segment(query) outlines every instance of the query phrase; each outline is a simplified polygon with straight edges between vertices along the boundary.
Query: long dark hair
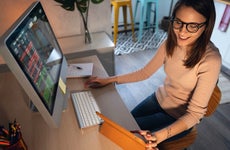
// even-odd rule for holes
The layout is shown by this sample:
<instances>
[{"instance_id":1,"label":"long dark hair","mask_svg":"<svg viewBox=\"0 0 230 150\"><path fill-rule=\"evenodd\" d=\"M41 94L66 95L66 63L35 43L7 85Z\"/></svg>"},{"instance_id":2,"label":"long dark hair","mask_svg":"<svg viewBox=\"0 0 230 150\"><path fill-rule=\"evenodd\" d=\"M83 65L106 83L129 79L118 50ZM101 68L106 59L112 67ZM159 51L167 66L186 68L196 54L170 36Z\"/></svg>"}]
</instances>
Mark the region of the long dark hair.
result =
<instances>
[{"instance_id":1,"label":"long dark hair","mask_svg":"<svg viewBox=\"0 0 230 150\"><path fill-rule=\"evenodd\" d=\"M211 35L214 27L216 16L215 8L213 0L178 0L178 2L176 3L172 13L172 18L174 18L177 12L181 6L184 6L191 7L206 18L206 26L205 30L196 41L193 45L191 49L187 59L185 60L184 64L187 68L191 68L195 66L201 59L206 51L206 47L210 41ZM168 37L166 41L166 50L167 56L172 56L175 48L177 44L176 36L173 30L172 23L170 23L168 31Z\"/></svg>"}]
</instances>

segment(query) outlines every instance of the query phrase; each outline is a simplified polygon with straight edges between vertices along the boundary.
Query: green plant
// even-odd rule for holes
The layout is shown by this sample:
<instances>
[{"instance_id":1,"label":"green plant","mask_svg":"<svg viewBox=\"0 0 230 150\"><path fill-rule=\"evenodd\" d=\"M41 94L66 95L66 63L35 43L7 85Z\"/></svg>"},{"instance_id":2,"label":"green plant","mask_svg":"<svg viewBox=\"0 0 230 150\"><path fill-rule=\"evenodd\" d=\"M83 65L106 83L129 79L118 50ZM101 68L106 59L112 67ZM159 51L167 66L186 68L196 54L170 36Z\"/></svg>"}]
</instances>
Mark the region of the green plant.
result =
<instances>
[{"instance_id":1,"label":"green plant","mask_svg":"<svg viewBox=\"0 0 230 150\"><path fill-rule=\"evenodd\" d=\"M91 43L91 39L90 34L88 28L88 13L90 2L95 3L93 4L98 4L102 2L104 0L53 0L61 4L61 7L68 11L74 11L76 6L78 11L79 11L83 21L85 32L85 42L87 43Z\"/></svg>"}]
</instances>

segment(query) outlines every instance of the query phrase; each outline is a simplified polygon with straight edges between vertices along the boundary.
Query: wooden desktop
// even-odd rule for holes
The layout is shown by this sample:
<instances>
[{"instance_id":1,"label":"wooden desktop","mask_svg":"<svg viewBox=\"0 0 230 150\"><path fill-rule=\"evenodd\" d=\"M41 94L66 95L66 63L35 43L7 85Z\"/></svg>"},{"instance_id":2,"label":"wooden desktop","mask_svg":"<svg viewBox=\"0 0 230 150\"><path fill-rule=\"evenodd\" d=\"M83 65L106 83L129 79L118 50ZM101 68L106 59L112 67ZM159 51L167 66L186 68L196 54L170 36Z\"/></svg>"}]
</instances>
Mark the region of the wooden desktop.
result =
<instances>
[{"instance_id":1,"label":"wooden desktop","mask_svg":"<svg viewBox=\"0 0 230 150\"><path fill-rule=\"evenodd\" d=\"M17 88L15 94L10 94L9 90L7 89L4 91L0 92L1 96L0 106L2 115L4 114L5 120L11 120L15 117L22 126L23 137L30 150L86 150L90 149L99 150L117 150L121 149L120 147L111 141L99 132L99 126L100 125L84 129L80 129L76 117L72 103L72 101L69 97L67 106L62 115L61 123L59 128L50 128L45 122L39 113L31 112L28 108L26 98L28 98L20 87L16 82L12 85L13 84L7 85L6 79L12 81L13 76L9 77L10 71L5 75L1 74L3 78L0 80L2 84L0 89L6 88ZM134 119L124 104L121 98L117 92L115 86L111 84L111 85L98 89L91 89L101 110L101 113L120 125L126 129L131 130L137 129L139 128ZM107 76L107 74L103 67L96 55L87 57L68 60L69 63L90 62L94 63L93 75L103 77ZM67 87L69 91L76 90L80 90L84 89L84 83L86 79L78 78L80 79L67 79Z\"/></svg>"}]
</instances>

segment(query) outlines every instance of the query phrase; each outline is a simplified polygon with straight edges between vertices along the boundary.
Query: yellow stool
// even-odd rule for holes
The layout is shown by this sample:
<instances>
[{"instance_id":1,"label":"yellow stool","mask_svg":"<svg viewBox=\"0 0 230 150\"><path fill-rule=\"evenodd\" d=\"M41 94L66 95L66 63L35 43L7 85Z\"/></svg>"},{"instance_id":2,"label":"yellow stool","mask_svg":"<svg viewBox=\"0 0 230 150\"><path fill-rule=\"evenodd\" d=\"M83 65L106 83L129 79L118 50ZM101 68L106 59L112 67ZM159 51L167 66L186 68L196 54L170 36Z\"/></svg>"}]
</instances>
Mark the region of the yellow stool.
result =
<instances>
[{"instance_id":1,"label":"yellow stool","mask_svg":"<svg viewBox=\"0 0 230 150\"><path fill-rule=\"evenodd\" d=\"M135 42L134 29L133 15L132 12L132 5L131 0L111 0L111 4L114 8L114 44L116 45L117 40L118 28L118 24L119 8L122 7L123 9L124 25L124 29L127 30L127 7L129 7L130 15L132 29L132 33L133 39Z\"/></svg>"}]
</instances>

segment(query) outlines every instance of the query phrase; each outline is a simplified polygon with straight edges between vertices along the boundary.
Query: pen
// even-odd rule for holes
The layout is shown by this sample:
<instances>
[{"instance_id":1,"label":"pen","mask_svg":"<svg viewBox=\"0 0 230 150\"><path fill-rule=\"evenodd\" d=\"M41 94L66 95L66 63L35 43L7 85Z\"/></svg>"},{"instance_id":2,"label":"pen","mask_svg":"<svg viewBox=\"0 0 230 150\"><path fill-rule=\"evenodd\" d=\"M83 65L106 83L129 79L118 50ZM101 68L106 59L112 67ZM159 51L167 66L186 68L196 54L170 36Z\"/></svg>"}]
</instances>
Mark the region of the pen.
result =
<instances>
[{"instance_id":1,"label":"pen","mask_svg":"<svg viewBox=\"0 0 230 150\"><path fill-rule=\"evenodd\" d=\"M82 70L81 69L83 68L81 67L73 64L69 66L76 67L76 69Z\"/></svg>"},{"instance_id":2,"label":"pen","mask_svg":"<svg viewBox=\"0 0 230 150\"><path fill-rule=\"evenodd\" d=\"M2 134L6 136L9 135L8 129L7 131L3 126L0 126L0 136Z\"/></svg>"},{"instance_id":3,"label":"pen","mask_svg":"<svg viewBox=\"0 0 230 150\"><path fill-rule=\"evenodd\" d=\"M76 66L77 69L81 70L82 68L83 67Z\"/></svg>"},{"instance_id":4,"label":"pen","mask_svg":"<svg viewBox=\"0 0 230 150\"><path fill-rule=\"evenodd\" d=\"M0 145L6 145L6 146L10 145L10 142L8 141L0 141Z\"/></svg>"}]
</instances>

